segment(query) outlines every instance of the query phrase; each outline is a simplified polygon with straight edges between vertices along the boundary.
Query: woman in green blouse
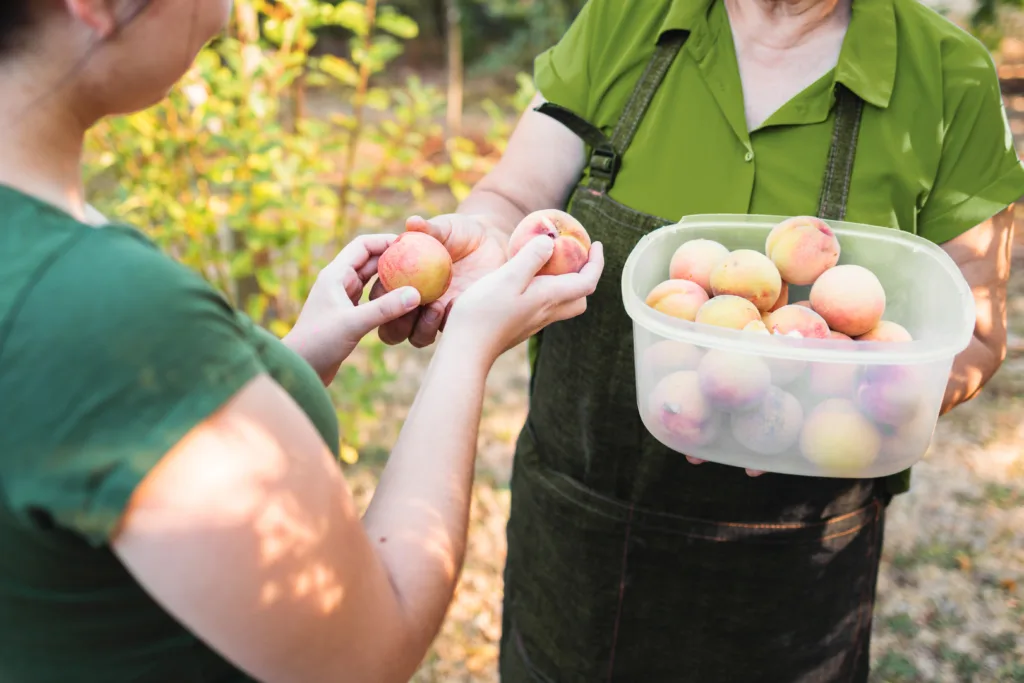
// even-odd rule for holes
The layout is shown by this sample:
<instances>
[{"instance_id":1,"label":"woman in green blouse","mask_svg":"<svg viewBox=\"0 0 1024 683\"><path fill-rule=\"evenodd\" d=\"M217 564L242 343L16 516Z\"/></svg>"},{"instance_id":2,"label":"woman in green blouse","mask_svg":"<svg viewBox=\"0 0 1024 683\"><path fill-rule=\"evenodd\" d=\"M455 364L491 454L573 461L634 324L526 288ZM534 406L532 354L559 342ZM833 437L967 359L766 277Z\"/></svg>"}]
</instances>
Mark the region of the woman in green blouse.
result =
<instances>
[{"instance_id":1,"label":"woman in green blouse","mask_svg":"<svg viewBox=\"0 0 1024 683\"><path fill-rule=\"evenodd\" d=\"M504 262L503 244L521 216L535 209L566 206L606 248L606 270L585 315L545 328L536 345L528 417L516 451L508 532L501 673L504 682L587 681L729 683L861 683L867 680L872 613L886 505L909 486L908 473L876 481L769 475L688 459L665 448L646 432L636 409L631 322L621 306L620 279L625 258L644 233L694 213L814 214L910 231L942 245L963 271L978 300L974 340L955 362L943 410L976 395L1005 355L1005 319L1012 204L1024 193L1024 175L1004 115L993 60L978 41L915 0L590 0L563 40L536 60L535 78L540 94L518 125L497 168L478 184L454 215L410 220L407 227L443 238L457 261L454 285L447 298L380 329L384 341L430 345L447 310L459 314L461 289Z\"/></svg>"},{"instance_id":2,"label":"woman in green blouse","mask_svg":"<svg viewBox=\"0 0 1024 683\"><path fill-rule=\"evenodd\" d=\"M551 239L540 239L462 295L368 511L360 519L337 462L338 426L325 386L363 335L418 305L416 290L399 290L366 305L355 305L391 236L356 239L321 273L294 329L282 343L236 311L198 276L170 259L132 228L110 225L84 204L79 164L85 130L102 116L147 106L164 96L206 40L222 29L231 0L6 0L0 4L0 570L0 680L23 683L399 682L409 680L441 624L463 557L478 424L485 378L496 355L549 323L582 313L603 267L599 243L581 274L534 278L551 253Z\"/></svg>"}]
</instances>

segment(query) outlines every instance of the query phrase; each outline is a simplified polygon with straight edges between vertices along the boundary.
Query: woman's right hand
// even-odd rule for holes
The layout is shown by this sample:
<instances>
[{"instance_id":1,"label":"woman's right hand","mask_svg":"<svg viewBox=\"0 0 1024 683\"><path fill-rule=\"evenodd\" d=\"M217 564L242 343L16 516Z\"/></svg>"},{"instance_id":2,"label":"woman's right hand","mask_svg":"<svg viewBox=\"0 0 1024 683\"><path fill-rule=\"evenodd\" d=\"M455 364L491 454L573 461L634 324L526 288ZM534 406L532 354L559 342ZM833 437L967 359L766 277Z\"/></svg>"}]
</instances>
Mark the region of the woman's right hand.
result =
<instances>
[{"instance_id":1,"label":"woman's right hand","mask_svg":"<svg viewBox=\"0 0 1024 683\"><path fill-rule=\"evenodd\" d=\"M547 263L553 253L554 241L548 237L538 237L531 241L503 266L479 279L460 295L456 306L452 307L445 331L447 337L462 337L469 343L484 345L490 358L494 359L508 349L521 343L551 323L575 317L586 311L586 298L594 292L604 267L603 245L597 241L592 245L588 261L578 273L537 276L537 272Z\"/></svg>"}]
</instances>

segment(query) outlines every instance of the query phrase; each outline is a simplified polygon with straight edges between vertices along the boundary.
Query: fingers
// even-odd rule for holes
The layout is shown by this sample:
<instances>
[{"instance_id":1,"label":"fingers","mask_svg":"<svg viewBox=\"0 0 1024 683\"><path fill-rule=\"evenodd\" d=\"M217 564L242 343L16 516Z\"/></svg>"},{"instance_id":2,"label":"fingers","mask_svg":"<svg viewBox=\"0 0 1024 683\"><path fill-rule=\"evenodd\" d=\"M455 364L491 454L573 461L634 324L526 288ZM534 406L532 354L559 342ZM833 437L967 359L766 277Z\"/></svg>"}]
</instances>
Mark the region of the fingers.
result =
<instances>
[{"instance_id":1,"label":"fingers","mask_svg":"<svg viewBox=\"0 0 1024 683\"><path fill-rule=\"evenodd\" d=\"M393 320L383 324L378 329L378 335L382 342L389 345L397 345L408 339L412 332L419 314L415 309ZM371 288L369 297L372 302L388 294L381 282L377 280Z\"/></svg>"},{"instance_id":2,"label":"fingers","mask_svg":"<svg viewBox=\"0 0 1024 683\"><path fill-rule=\"evenodd\" d=\"M764 475L767 472L749 468L745 468L746 475L752 478ZM699 465L707 461L687 455L685 457L688 462L693 465Z\"/></svg>"},{"instance_id":3,"label":"fingers","mask_svg":"<svg viewBox=\"0 0 1024 683\"><path fill-rule=\"evenodd\" d=\"M409 337L410 344L417 348L424 348L434 343L446 314L446 305L439 300L432 303L421 310Z\"/></svg>"},{"instance_id":4,"label":"fingers","mask_svg":"<svg viewBox=\"0 0 1024 683\"><path fill-rule=\"evenodd\" d=\"M347 244L332 261L331 266L338 265L345 267L350 267L359 273L372 257L379 257L395 240L397 236L393 234L373 234L358 237Z\"/></svg>"},{"instance_id":5,"label":"fingers","mask_svg":"<svg viewBox=\"0 0 1024 683\"><path fill-rule=\"evenodd\" d=\"M603 271L604 264L603 247L602 243L595 243L592 247L589 260L579 272L555 276L542 276L537 278L530 284L530 288L536 290L536 295L550 301L555 301L561 303L588 296L594 293Z\"/></svg>"},{"instance_id":6,"label":"fingers","mask_svg":"<svg viewBox=\"0 0 1024 683\"><path fill-rule=\"evenodd\" d=\"M532 239L513 257L501 268L503 275L512 283L517 286L517 292L524 292L533 281L538 272L550 259L554 249L554 240L547 236L540 236ZM565 275L551 278L552 282Z\"/></svg>"},{"instance_id":7,"label":"fingers","mask_svg":"<svg viewBox=\"0 0 1024 683\"><path fill-rule=\"evenodd\" d=\"M366 303L355 307L346 313L345 319L347 336L352 340L358 340L374 329L386 324L397 320L410 312L414 312L420 303L420 296L416 289L411 287L403 287L379 297Z\"/></svg>"},{"instance_id":8,"label":"fingers","mask_svg":"<svg viewBox=\"0 0 1024 683\"><path fill-rule=\"evenodd\" d=\"M446 243L451 235L452 227L451 221L441 217L435 218L431 220L427 220L419 216L412 216L406 220L406 231L426 233L443 243Z\"/></svg>"}]
</instances>

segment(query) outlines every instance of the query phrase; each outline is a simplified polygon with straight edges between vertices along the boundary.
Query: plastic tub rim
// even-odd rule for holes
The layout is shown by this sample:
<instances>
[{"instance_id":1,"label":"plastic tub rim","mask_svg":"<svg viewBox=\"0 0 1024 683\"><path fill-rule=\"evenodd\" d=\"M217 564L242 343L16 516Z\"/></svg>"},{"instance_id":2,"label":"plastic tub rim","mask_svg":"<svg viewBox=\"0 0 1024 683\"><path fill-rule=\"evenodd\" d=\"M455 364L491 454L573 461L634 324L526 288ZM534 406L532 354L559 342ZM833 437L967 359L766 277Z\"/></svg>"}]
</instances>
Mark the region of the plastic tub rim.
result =
<instances>
[{"instance_id":1,"label":"plastic tub rim","mask_svg":"<svg viewBox=\"0 0 1024 683\"><path fill-rule=\"evenodd\" d=\"M682 217L678 222L667 224L644 235L633 248L625 263L621 278L622 299L626 311L634 323L663 338L705 347L759 355L774 358L820 362L889 365L920 365L948 360L965 350L973 337L976 312L973 294L952 258L939 246L917 235L891 228L853 222L825 220L838 234L871 234L884 241L911 245L930 254L946 271L959 291L959 306L966 324L959 336L941 344L919 340L908 342L878 342L862 343L840 340L807 339L773 335L768 340L759 336L753 339L751 333L725 328L715 328L672 317L650 308L632 289L631 285L643 247L658 238L662 231L679 226L710 227L717 225L757 224L774 225L790 217L758 214L695 214Z\"/></svg>"}]
</instances>

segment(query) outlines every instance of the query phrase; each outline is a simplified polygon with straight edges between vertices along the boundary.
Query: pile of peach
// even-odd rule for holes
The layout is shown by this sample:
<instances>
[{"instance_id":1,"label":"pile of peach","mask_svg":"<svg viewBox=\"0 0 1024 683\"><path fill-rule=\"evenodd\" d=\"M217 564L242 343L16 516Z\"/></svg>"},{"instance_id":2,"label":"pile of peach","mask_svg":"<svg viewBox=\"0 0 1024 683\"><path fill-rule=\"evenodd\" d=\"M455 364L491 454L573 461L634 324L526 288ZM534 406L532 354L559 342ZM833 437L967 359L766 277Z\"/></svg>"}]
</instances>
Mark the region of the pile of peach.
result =
<instances>
[{"instance_id":1,"label":"pile of peach","mask_svg":"<svg viewBox=\"0 0 1024 683\"><path fill-rule=\"evenodd\" d=\"M799 446L801 454L827 472L856 472L880 456L901 457L901 451L921 446L931 433L914 368L901 366L867 366L786 360L718 350L707 351L674 341L663 341L646 350L647 373L658 380L646 406L664 438L681 449L708 447L728 431L740 446L760 455L777 455ZM886 302L885 290L872 271L857 265L838 265L841 244L827 223L812 217L794 217L779 223L767 236L764 254L750 249L733 250L706 238L683 243L672 256L668 279L654 287L645 302L662 313L696 323L735 329L755 334L868 342L910 342L910 332L895 322L883 320ZM810 285L809 300L789 304L789 287Z\"/></svg>"}]
</instances>

